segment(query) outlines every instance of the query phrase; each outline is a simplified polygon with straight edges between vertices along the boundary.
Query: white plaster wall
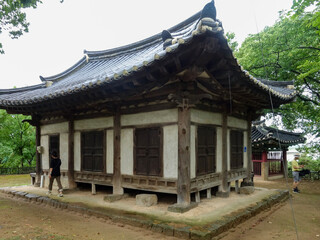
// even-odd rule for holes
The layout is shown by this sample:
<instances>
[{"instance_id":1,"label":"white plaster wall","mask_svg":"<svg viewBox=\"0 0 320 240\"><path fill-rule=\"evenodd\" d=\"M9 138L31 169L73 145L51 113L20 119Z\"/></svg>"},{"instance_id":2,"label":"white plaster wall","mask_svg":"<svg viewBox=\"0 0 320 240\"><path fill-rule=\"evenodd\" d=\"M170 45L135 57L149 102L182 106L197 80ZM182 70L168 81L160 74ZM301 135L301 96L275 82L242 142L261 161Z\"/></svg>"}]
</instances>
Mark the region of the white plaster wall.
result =
<instances>
[{"instance_id":1,"label":"white plaster wall","mask_svg":"<svg viewBox=\"0 0 320 240\"><path fill-rule=\"evenodd\" d=\"M68 122L64 122L62 123L50 124L41 126L41 135L53 134L62 133L68 133L68 129L69 127Z\"/></svg>"},{"instance_id":2,"label":"white plaster wall","mask_svg":"<svg viewBox=\"0 0 320 240\"><path fill-rule=\"evenodd\" d=\"M246 168L247 168L248 164L248 132L246 131L244 131L243 136L243 142L244 144L243 149L246 149L246 152L243 152L243 159L244 161L243 164L244 162L243 167Z\"/></svg>"},{"instance_id":3,"label":"white plaster wall","mask_svg":"<svg viewBox=\"0 0 320 240\"><path fill-rule=\"evenodd\" d=\"M217 127L216 130L217 139L216 150L216 172L222 172L222 129L221 127Z\"/></svg>"},{"instance_id":4,"label":"white plaster wall","mask_svg":"<svg viewBox=\"0 0 320 240\"><path fill-rule=\"evenodd\" d=\"M133 147L133 130L132 128L128 129L122 129L121 132L121 172L122 174L133 175L133 166L134 168L133 155L134 150Z\"/></svg>"},{"instance_id":5,"label":"white plaster wall","mask_svg":"<svg viewBox=\"0 0 320 240\"><path fill-rule=\"evenodd\" d=\"M196 123L205 124L221 125L222 123L222 114L203 111L201 110L191 109L191 121Z\"/></svg>"},{"instance_id":6,"label":"white plaster wall","mask_svg":"<svg viewBox=\"0 0 320 240\"><path fill-rule=\"evenodd\" d=\"M178 171L177 173L178 165L178 126L176 125L170 125L172 126L167 126L163 127L163 177L166 178L175 178L175 180L178 176Z\"/></svg>"},{"instance_id":7,"label":"white plaster wall","mask_svg":"<svg viewBox=\"0 0 320 240\"><path fill-rule=\"evenodd\" d=\"M178 120L178 110L176 109L171 109L167 110L155 111L145 113L141 113L125 115L121 116L121 126L140 125L148 124L165 123L177 122Z\"/></svg>"},{"instance_id":8,"label":"white plaster wall","mask_svg":"<svg viewBox=\"0 0 320 240\"><path fill-rule=\"evenodd\" d=\"M41 136L40 143L43 148L43 151L41 155L42 164L42 168L45 169L49 169L49 136L47 135L43 135L45 136Z\"/></svg>"},{"instance_id":9,"label":"white plaster wall","mask_svg":"<svg viewBox=\"0 0 320 240\"><path fill-rule=\"evenodd\" d=\"M81 137L81 133L79 132L74 132L74 170L76 171L80 171L81 169Z\"/></svg>"},{"instance_id":10,"label":"white plaster wall","mask_svg":"<svg viewBox=\"0 0 320 240\"><path fill-rule=\"evenodd\" d=\"M63 133L61 134L60 135L60 158L62 162L61 165L61 170L68 170L68 138L68 133Z\"/></svg>"},{"instance_id":11,"label":"white plaster wall","mask_svg":"<svg viewBox=\"0 0 320 240\"><path fill-rule=\"evenodd\" d=\"M227 164L228 162L227 167L228 172L231 168L230 159L230 131L232 130L228 129L227 132Z\"/></svg>"},{"instance_id":12,"label":"white plaster wall","mask_svg":"<svg viewBox=\"0 0 320 240\"><path fill-rule=\"evenodd\" d=\"M85 130L102 129L112 127L113 127L113 117L105 117L101 118L87 119L82 120L78 120L74 121L74 129L77 130Z\"/></svg>"},{"instance_id":13,"label":"white plaster wall","mask_svg":"<svg viewBox=\"0 0 320 240\"><path fill-rule=\"evenodd\" d=\"M106 149L107 167L106 169L107 173L112 174L113 174L114 167L113 162L114 164L114 142L113 144L114 136L114 131L112 130L108 130L106 134ZM133 142L133 137L132 140ZM122 150L122 147L121 148Z\"/></svg>"},{"instance_id":14,"label":"white plaster wall","mask_svg":"<svg viewBox=\"0 0 320 240\"><path fill-rule=\"evenodd\" d=\"M233 117L228 117L227 120L227 126L230 127L241 129L247 129L247 127L248 125L246 120L240 119Z\"/></svg>"},{"instance_id":15,"label":"white plaster wall","mask_svg":"<svg viewBox=\"0 0 320 240\"><path fill-rule=\"evenodd\" d=\"M196 126L192 125L191 124L190 136L191 140L190 138L190 175L191 179L196 177L196 138L197 130Z\"/></svg>"}]
</instances>

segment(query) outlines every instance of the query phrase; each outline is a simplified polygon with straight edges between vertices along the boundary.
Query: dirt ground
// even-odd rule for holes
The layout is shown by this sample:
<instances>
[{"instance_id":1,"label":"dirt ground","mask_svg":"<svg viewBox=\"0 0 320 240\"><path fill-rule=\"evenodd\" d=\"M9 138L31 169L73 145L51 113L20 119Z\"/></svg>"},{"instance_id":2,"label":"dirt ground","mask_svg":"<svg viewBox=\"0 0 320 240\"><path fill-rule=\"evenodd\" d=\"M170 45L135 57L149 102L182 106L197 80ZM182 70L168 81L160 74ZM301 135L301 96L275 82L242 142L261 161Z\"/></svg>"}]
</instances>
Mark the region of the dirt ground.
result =
<instances>
[{"instance_id":1,"label":"dirt ground","mask_svg":"<svg viewBox=\"0 0 320 240\"><path fill-rule=\"evenodd\" d=\"M28 203L21 200L13 199L5 197L0 193L0 240L20 240L24 239L41 240L45 239L58 240L67 240L71 239L84 240L94 239L95 240L101 239L134 240L140 240L155 239L160 240L169 239L177 239L173 237L168 237L161 234L138 228L108 221L91 216L84 215L40 205Z\"/></svg>"},{"instance_id":2,"label":"dirt ground","mask_svg":"<svg viewBox=\"0 0 320 240\"><path fill-rule=\"evenodd\" d=\"M302 192L298 194L291 194L291 199L281 205L279 205L254 217L223 234L218 238L224 240L243 240L241 239L250 240L271 240L275 239L280 240L320 240L320 181L316 181L312 182L303 180L299 188ZM283 189L288 189L285 179L280 179L266 182L262 181L255 181L255 186L259 187ZM292 185L290 180L289 184L290 190ZM297 228L297 232L295 229L295 224Z\"/></svg>"},{"instance_id":3,"label":"dirt ground","mask_svg":"<svg viewBox=\"0 0 320 240\"><path fill-rule=\"evenodd\" d=\"M39 239L137 239L176 239L176 238L165 236L148 230L111 222L91 216L86 216L72 212L64 211L46 206L27 203L23 201L4 197L6 195L0 194L0 240ZM254 217L238 226L215 238L218 239L227 240L242 239L251 240L259 238L259 240L280 239L280 240L303 239L309 240L316 239L320 239L320 181L311 182L304 181L301 185L301 193L293 195L291 200L281 205L279 205ZM256 181L255 186L275 189L287 189L284 179L265 182ZM297 239L290 201L292 204L299 238Z\"/></svg>"}]
</instances>

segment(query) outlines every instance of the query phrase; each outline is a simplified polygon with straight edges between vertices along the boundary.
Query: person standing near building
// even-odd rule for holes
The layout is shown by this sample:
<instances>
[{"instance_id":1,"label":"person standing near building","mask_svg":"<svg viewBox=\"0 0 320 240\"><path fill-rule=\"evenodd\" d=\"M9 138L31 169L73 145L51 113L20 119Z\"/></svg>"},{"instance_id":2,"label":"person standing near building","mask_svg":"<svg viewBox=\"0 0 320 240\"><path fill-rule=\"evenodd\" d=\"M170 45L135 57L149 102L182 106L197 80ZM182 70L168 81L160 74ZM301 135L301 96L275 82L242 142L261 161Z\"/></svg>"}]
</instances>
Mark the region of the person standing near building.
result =
<instances>
[{"instance_id":1,"label":"person standing near building","mask_svg":"<svg viewBox=\"0 0 320 240\"><path fill-rule=\"evenodd\" d=\"M298 186L300 184L301 180L300 174L299 173L304 166L298 164L299 159L299 155L295 155L294 158L294 160L292 162L292 167L293 183L293 193L299 193Z\"/></svg>"},{"instance_id":2,"label":"person standing near building","mask_svg":"<svg viewBox=\"0 0 320 240\"><path fill-rule=\"evenodd\" d=\"M58 156L57 152L56 151L52 151L51 158L49 173L49 177L50 181L49 184L49 188L48 195L51 195L52 191L52 187L53 185L54 179L56 179L58 186L58 195L59 197L63 197L63 189L62 187L60 178L61 174L60 172L61 160Z\"/></svg>"}]
</instances>

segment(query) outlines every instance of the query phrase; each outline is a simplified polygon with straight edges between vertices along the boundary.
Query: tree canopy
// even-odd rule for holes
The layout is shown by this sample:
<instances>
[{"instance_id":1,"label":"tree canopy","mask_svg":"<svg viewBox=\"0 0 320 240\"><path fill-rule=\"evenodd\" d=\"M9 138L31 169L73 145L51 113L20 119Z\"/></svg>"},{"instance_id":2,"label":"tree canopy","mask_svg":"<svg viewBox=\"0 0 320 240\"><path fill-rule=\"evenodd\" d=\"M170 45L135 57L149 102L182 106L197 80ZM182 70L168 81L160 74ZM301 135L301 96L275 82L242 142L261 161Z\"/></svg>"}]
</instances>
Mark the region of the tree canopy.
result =
<instances>
[{"instance_id":1,"label":"tree canopy","mask_svg":"<svg viewBox=\"0 0 320 240\"><path fill-rule=\"evenodd\" d=\"M29 24L26 17L26 13L22 12L24 8L30 8L28 7L36 8L38 3L41 3L41 0L1 0L0 11L0 35L4 32L8 33L9 36L13 39L19 38L24 32L28 32ZM0 42L0 53L4 53L3 47Z\"/></svg>"},{"instance_id":2,"label":"tree canopy","mask_svg":"<svg viewBox=\"0 0 320 240\"><path fill-rule=\"evenodd\" d=\"M258 34L251 35L244 41L236 55L241 65L253 75L261 78L280 81L285 81L294 80L295 89L297 90L297 100L289 104L282 105L279 109L275 110L275 114L280 115L283 123L288 130L299 129L316 137L320 137L320 47L319 28L318 19L314 18L319 12L319 5L311 12L305 11L306 7L316 2L312 0L296 0L293 6L295 13L294 15L283 12L280 14L280 18L272 27L267 27ZM320 151L320 142L314 142L304 149Z\"/></svg>"},{"instance_id":3,"label":"tree canopy","mask_svg":"<svg viewBox=\"0 0 320 240\"><path fill-rule=\"evenodd\" d=\"M35 129L28 123L22 121L31 118L21 115L15 115L7 114L5 110L0 110L0 167L14 167L35 166L35 156L36 152L35 141Z\"/></svg>"}]
</instances>

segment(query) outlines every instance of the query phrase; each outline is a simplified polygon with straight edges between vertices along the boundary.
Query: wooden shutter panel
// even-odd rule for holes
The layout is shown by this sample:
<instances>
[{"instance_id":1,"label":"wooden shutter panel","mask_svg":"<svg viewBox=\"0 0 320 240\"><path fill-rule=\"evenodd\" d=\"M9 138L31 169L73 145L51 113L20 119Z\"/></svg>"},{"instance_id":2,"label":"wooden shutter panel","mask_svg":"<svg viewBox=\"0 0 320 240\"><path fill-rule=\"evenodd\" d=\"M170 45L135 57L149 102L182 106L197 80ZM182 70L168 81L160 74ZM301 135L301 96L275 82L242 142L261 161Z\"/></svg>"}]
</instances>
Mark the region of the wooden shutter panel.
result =
<instances>
[{"instance_id":1,"label":"wooden shutter panel","mask_svg":"<svg viewBox=\"0 0 320 240\"><path fill-rule=\"evenodd\" d=\"M216 142L216 132L214 128L208 128L206 132L207 150L207 173L211 173L215 172L216 168L215 160Z\"/></svg>"},{"instance_id":2,"label":"wooden shutter panel","mask_svg":"<svg viewBox=\"0 0 320 240\"><path fill-rule=\"evenodd\" d=\"M230 141L231 161L230 166L231 164L231 169L235 169L242 168L243 166L243 132L234 130L233 129L230 133Z\"/></svg>"},{"instance_id":3,"label":"wooden shutter panel","mask_svg":"<svg viewBox=\"0 0 320 240\"><path fill-rule=\"evenodd\" d=\"M99 172L103 171L103 154L104 156L103 132L83 132L81 138L82 136L82 152L83 170L88 171L92 171Z\"/></svg>"},{"instance_id":4,"label":"wooden shutter panel","mask_svg":"<svg viewBox=\"0 0 320 240\"><path fill-rule=\"evenodd\" d=\"M135 148L136 154L135 159L135 173L138 175L155 176L159 176L161 173L161 155L160 151L161 151L160 147L161 143L161 132L160 128L145 128L141 129L136 129L135 134Z\"/></svg>"},{"instance_id":5,"label":"wooden shutter panel","mask_svg":"<svg viewBox=\"0 0 320 240\"><path fill-rule=\"evenodd\" d=\"M148 138L149 136L148 143L148 158L149 168L148 175L153 176L159 176L160 172L161 172L160 159L160 135L161 133L159 128L153 128L149 130Z\"/></svg>"},{"instance_id":6,"label":"wooden shutter panel","mask_svg":"<svg viewBox=\"0 0 320 240\"><path fill-rule=\"evenodd\" d=\"M102 171L103 169L103 132L94 132L94 148L93 165L93 171Z\"/></svg>"},{"instance_id":7,"label":"wooden shutter panel","mask_svg":"<svg viewBox=\"0 0 320 240\"><path fill-rule=\"evenodd\" d=\"M198 146L197 171L197 175L202 175L206 173L207 152L206 149L206 129L203 127L198 127L198 133L197 138L198 142Z\"/></svg>"},{"instance_id":8,"label":"wooden shutter panel","mask_svg":"<svg viewBox=\"0 0 320 240\"><path fill-rule=\"evenodd\" d=\"M145 129L136 129L135 134L136 142L135 140L136 146L136 174L139 175L147 175L148 173L147 150L148 152L148 137L147 130Z\"/></svg>"},{"instance_id":9,"label":"wooden shutter panel","mask_svg":"<svg viewBox=\"0 0 320 240\"><path fill-rule=\"evenodd\" d=\"M216 156L216 132L215 128L211 127L207 127L199 126L198 129L198 133L197 138L198 142L197 155L197 175L202 175L210 173L215 172L216 168L216 162L215 164Z\"/></svg>"}]
</instances>

